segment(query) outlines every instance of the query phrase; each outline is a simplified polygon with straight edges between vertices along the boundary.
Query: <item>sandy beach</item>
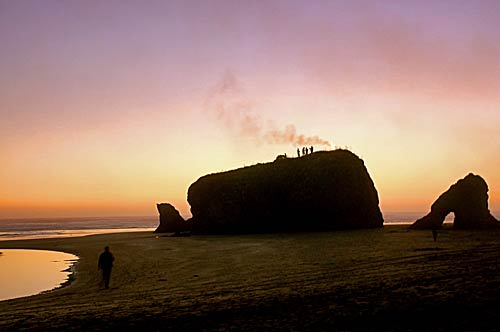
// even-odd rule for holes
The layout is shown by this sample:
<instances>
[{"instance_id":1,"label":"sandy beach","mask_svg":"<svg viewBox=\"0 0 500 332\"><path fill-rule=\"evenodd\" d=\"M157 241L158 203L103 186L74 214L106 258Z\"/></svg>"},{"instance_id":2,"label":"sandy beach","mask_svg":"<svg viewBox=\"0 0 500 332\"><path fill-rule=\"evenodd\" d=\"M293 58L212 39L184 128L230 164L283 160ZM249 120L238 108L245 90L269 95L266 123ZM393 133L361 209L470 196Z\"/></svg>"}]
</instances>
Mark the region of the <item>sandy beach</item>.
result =
<instances>
[{"instance_id":1,"label":"sandy beach","mask_svg":"<svg viewBox=\"0 0 500 332\"><path fill-rule=\"evenodd\" d=\"M0 248L50 249L71 253L81 257L75 268L74 279L70 285L44 294L0 302L0 331L7 331L236 331L339 331L362 330L399 331L496 330L500 312L500 231L455 231L447 228L439 232L438 241L434 242L430 231L409 231L406 226L386 226L382 229L320 233L276 234L264 235L172 237L145 232L97 235L84 237L0 242ZM97 259L104 245L109 245L116 258L109 290L100 289Z\"/></svg>"}]
</instances>

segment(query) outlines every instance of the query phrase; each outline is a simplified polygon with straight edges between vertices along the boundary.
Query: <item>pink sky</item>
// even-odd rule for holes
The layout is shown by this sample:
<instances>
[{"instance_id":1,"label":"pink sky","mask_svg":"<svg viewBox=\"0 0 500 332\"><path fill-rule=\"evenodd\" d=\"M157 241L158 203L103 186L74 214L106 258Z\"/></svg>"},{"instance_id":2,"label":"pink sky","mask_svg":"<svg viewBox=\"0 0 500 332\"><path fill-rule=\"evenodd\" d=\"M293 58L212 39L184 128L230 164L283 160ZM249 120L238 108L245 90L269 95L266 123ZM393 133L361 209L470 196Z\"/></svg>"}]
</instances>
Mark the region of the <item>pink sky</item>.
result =
<instances>
[{"instance_id":1,"label":"pink sky","mask_svg":"<svg viewBox=\"0 0 500 332\"><path fill-rule=\"evenodd\" d=\"M490 186L490 209L500 212L500 140L497 133L500 122L500 4L496 1L253 1L42 1L0 1L0 217L131 215L154 215L156 202L172 202L187 217L190 211L185 197L190 184L205 174L273 160L279 154L295 155L297 139L281 139L293 129L296 136L328 141L333 146L347 146L363 158L379 192L383 211L426 211L439 194L471 171L484 177ZM220 88L230 80L232 85Z\"/></svg>"}]
</instances>

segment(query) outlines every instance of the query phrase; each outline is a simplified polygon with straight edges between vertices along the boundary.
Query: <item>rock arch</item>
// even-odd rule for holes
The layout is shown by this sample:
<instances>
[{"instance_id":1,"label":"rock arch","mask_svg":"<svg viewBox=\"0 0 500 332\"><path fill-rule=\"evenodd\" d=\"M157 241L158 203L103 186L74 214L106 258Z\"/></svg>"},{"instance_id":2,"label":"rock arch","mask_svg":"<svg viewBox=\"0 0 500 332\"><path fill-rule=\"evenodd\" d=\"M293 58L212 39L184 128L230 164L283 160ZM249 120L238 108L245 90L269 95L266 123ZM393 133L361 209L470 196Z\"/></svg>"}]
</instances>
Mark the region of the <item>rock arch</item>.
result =
<instances>
[{"instance_id":1,"label":"rock arch","mask_svg":"<svg viewBox=\"0 0 500 332\"><path fill-rule=\"evenodd\" d=\"M411 225L411 229L433 229L441 227L447 215L453 212L455 216L454 220L453 227L457 229L471 229L500 227L500 222L492 216L488 208L488 187L486 182L481 176L470 173L465 178L460 180L453 185L434 202L431 207L431 212Z\"/></svg>"}]
</instances>

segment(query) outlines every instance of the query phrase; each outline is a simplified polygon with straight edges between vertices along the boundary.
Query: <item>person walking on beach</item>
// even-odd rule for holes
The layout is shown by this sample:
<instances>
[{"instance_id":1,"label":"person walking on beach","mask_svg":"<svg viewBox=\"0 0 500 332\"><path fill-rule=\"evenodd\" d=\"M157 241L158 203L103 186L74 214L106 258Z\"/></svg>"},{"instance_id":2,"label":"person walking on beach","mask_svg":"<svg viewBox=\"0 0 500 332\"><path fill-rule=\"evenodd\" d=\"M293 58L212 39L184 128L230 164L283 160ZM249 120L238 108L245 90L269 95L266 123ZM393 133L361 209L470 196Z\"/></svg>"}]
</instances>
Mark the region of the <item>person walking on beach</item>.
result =
<instances>
[{"instance_id":1,"label":"person walking on beach","mask_svg":"<svg viewBox=\"0 0 500 332\"><path fill-rule=\"evenodd\" d=\"M114 260L114 258L113 254L109 251L109 246L105 246L104 248L104 252L100 254L98 264L98 270L101 270L104 282L105 289L109 289L109 284L111 272Z\"/></svg>"}]
</instances>

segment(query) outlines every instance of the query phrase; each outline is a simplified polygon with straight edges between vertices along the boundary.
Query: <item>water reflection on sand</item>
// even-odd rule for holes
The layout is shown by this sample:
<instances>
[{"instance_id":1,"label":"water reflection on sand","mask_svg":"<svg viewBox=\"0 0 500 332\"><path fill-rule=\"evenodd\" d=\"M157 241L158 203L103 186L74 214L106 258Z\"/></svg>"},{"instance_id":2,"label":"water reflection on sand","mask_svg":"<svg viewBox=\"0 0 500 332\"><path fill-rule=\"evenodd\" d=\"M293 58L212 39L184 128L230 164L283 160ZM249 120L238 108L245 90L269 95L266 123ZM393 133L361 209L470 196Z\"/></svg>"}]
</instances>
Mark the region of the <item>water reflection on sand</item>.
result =
<instances>
[{"instance_id":1,"label":"water reflection on sand","mask_svg":"<svg viewBox=\"0 0 500 332\"><path fill-rule=\"evenodd\" d=\"M8 299L33 295L56 288L68 280L68 278L71 273L71 265L79 258L75 255L59 252L42 250L0 249L0 286L0 300L4 300Z\"/></svg>"}]
</instances>

